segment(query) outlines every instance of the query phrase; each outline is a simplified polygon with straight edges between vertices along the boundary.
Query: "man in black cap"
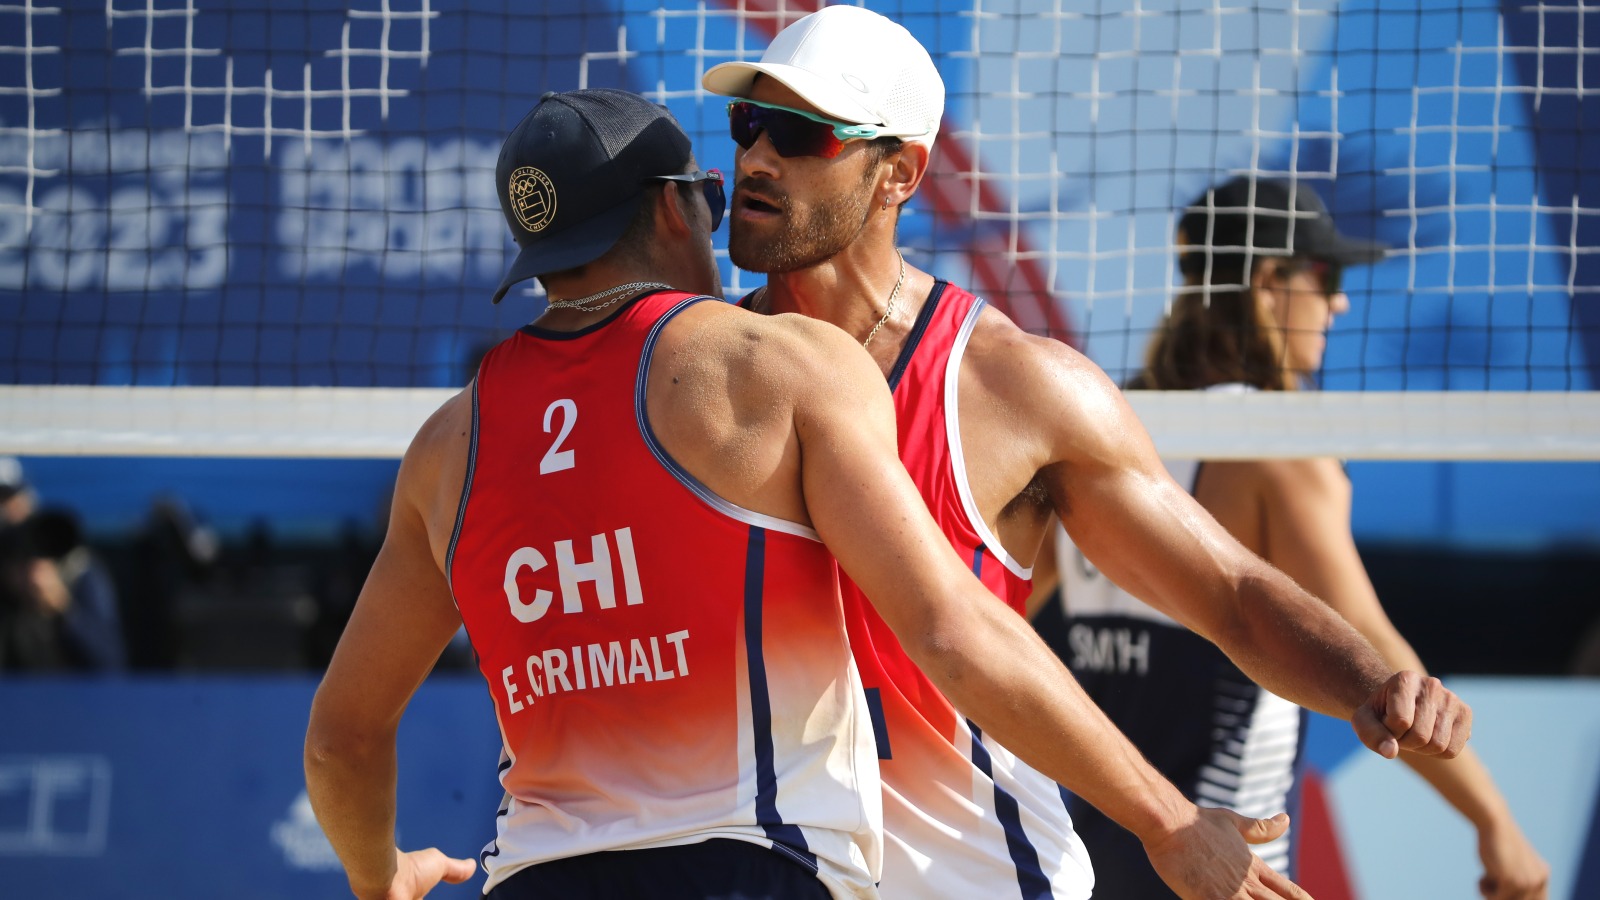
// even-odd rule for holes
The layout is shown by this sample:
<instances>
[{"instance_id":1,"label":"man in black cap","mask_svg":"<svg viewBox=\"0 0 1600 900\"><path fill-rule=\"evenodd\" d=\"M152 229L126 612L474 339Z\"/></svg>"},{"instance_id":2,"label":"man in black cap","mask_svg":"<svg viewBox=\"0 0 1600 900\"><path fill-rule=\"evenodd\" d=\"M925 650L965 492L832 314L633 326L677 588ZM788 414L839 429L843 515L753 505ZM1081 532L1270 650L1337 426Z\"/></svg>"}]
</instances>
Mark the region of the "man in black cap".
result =
<instances>
[{"instance_id":1,"label":"man in black cap","mask_svg":"<svg viewBox=\"0 0 1600 900\"><path fill-rule=\"evenodd\" d=\"M1261 817L1286 810L1298 818L1303 711L1253 682L1216 647L1103 577L1059 531L1034 587L1042 595L1059 582L1062 620L1049 610L1038 622L1089 693L1160 771L1196 802L1216 803ZM1320 367L1329 327L1349 306L1341 284L1345 266L1377 263L1387 250L1383 245L1342 235L1312 186L1301 182L1239 176L1203 194L1183 213L1176 238L1185 287L1149 348L1145 368L1130 387L1163 390L1264 391L1302 389ZM1328 457L1284 460L1165 460L1166 468L1229 533L1313 592L1356 628L1397 668L1424 672L1421 660L1388 618L1363 567L1350 530L1351 485L1339 461ZM1505 799L1471 747L1452 760L1405 754L1401 757L1475 826L1484 873L1479 887L1490 900L1543 900L1550 869L1521 831ZM1095 862L1098 886L1112 896L1138 898L1167 896L1138 843L1114 822L1085 804L1076 804L1072 816ZM1278 872L1295 877L1294 831L1255 849ZM1133 648L1134 665L1121 665L1096 650L1107 642Z\"/></svg>"},{"instance_id":2,"label":"man in black cap","mask_svg":"<svg viewBox=\"0 0 1600 900\"><path fill-rule=\"evenodd\" d=\"M621 91L578 91L548 96L509 136L496 171L503 209L522 250L499 295L520 279L540 277L550 297L547 312L486 355L472 384L424 424L402 462L387 536L314 702L304 751L309 798L359 897L413 897L472 876L472 861L394 847L395 731L405 705L455 631L464 624L491 695L505 751L499 774L506 791L493 842L481 853L490 898L875 898L882 841L875 722L849 653L835 557L937 688L1052 778L1086 770L1114 774L1113 789L1168 799L1174 823L1158 859L1214 858L1213 869L1243 872L1253 864L1238 832L1268 832L1274 823L1195 809L1136 761L1040 639L986 590L948 546L897 458L891 396L868 357L839 329L799 316L765 317L719 302L709 237L722 215L719 179L696 169L686 136L663 108Z\"/></svg>"}]
</instances>

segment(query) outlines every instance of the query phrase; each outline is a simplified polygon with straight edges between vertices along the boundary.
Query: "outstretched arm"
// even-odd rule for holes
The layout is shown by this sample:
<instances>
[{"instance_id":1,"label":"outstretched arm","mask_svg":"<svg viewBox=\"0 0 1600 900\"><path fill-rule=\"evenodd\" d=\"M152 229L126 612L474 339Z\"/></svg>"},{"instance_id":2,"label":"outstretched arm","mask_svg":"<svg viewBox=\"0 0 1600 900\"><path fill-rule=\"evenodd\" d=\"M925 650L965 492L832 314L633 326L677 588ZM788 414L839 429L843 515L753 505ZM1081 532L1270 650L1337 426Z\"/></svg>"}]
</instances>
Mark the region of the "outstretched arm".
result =
<instances>
[{"instance_id":1,"label":"outstretched arm","mask_svg":"<svg viewBox=\"0 0 1600 900\"><path fill-rule=\"evenodd\" d=\"M1350 483L1338 463L1330 458L1239 463L1243 480L1253 485L1263 507L1269 558L1287 574L1322 599L1368 638L1391 667L1424 672L1423 662L1386 615L1352 540ZM1549 868L1523 835L1484 764L1469 748L1452 761L1404 752L1400 757L1477 828L1480 857L1486 871L1480 886L1485 897L1495 900L1539 900L1546 896Z\"/></svg>"},{"instance_id":2,"label":"outstretched arm","mask_svg":"<svg viewBox=\"0 0 1600 900\"><path fill-rule=\"evenodd\" d=\"M1031 407L1039 410L1049 463L1041 469L1056 509L1074 543L1106 575L1129 592L1216 643L1249 676L1273 692L1308 707L1351 721L1364 744L1391 759L1402 749L1433 755L1457 756L1470 734L1470 710L1437 681L1412 670L1396 673L1352 626L1281 572L1242 546L1168 475L1142 425L1104 373L1062 344L1029 338L1032 352L1018 355L1026 368L1019 382L1035 393Z\"/></svg>"},{"instance_id":3,"label":"outstretched arm","mask_svg":"<svg viewBox=\"0 0 1600 900\"><path fill-rule=\"evenodd\" d=\"M1251 855L1245 841L1262 842L1282 834L1288 819L1250 820L1222 810L1199 810L1151 766L1095 705L1027 623L981 585L949 547L898 459L890 395L873 363L840 332L815 335L799 383L810 386L796 406L794 424L799 439L805 501L816 530L897 635L910 656L956 707L1024 760L1078 794L1140 837L1162 877L1183 897L1305 897L1304 893Z\"/></svg>"},{"instance_id":4,"label":"outstretched arm","mask_svg":"<svg viewBox=\"0 0 1600 900\"><path fill-rule=\"evenodd\" d=\"M395 847L396 734L406 705L460 624L425 518L429 500L438 483L441 453L460 417L462 397L456 397L425 425L402 462L386 537L313 702L305 746L306 788L317 818L345 868L351 889L358 897L404 900L421 897L440 881L463 882L477 869L474 861L448 858L435 848L405 854Z\"/></svg>"}]
</instances>

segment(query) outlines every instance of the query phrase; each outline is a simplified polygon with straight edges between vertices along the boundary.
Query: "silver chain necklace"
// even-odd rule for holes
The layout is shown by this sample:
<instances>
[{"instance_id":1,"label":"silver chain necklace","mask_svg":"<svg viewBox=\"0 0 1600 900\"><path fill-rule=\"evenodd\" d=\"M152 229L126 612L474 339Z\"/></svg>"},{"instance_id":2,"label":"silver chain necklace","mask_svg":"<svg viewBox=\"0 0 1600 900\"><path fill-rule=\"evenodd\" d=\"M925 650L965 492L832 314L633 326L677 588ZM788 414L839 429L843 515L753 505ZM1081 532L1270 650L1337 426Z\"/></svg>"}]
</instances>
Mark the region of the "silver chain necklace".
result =
<instances>
[{"instance_id":1,"label":"silver chain necklace","mask_svg":"<svg viewBox=\"0 0 1600 900\"><path fill-rule=\"evenodd\" d=\"M547 309L571 309L583 312L595 312L608 308L631 294L648 290L671 290L671 285L658 282L632 282L603 290L583 297L569 299L551 298L547 304Z\"/></svg>"},{"instance_id":2,"label":"silver chain necklace","mask_svg":"<svg viewBox=\"0 0 1600 900\"><path fill-rule=\"evenodd\" d=\"M873 327L862 343L863 348L867 347L878 332L893 314L905 275L905 266L903 255L896 251L899 258L899 275L888 301L886 311Z\"/></svg>"}]
</instances>

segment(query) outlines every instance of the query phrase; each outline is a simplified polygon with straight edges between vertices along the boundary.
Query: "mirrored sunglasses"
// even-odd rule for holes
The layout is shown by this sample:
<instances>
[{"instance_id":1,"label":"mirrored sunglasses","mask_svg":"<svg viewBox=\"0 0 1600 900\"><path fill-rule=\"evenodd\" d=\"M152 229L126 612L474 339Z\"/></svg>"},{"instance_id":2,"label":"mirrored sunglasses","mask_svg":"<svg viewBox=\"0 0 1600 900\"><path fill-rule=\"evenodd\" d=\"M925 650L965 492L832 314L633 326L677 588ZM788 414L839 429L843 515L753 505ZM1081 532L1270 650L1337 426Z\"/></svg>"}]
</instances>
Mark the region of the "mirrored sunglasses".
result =
<instances>
[{"instance_id":1,"label":"mirrored sunglasses","mask_svg":"<svg viewBox=\"0 0 1600 900\"><path fill-rule=\"evenodd\" d=\"M783 158L813 156L832 159L838 155L847 141L876 138L879 134L878 126L853 124L790 108L747 99L735 99L727 105L732 139L742 148L749 150L762 133L766 133L775 151Z\"/></svg>"}]
</instances>

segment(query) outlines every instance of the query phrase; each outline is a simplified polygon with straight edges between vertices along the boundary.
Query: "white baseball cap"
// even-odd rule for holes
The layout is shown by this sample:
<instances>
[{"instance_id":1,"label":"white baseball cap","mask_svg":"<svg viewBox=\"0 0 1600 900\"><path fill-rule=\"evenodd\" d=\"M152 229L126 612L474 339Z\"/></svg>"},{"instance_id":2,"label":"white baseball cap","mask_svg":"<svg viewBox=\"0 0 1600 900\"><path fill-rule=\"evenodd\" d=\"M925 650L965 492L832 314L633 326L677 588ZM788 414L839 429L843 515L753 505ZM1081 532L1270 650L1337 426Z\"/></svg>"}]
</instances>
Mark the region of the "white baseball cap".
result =
<instances>
[{"instance_id":1,"label":"white baseball cap","mask_svg":"<svg viewBox=\"0 0 1600 900\"><path fill-rule=\"evenodd\" d=\"M933 146L943 113L945 92L943 82L926 49L903 26L875 12L854 6L830 6L801 18L778 33L758 62L729 62L714 66L701 79L706 90L725 96L748 97L756 75L767 75L793 90L824 115L853 124L880 125L879 134Z\"/></svg>"}]
</instances>

